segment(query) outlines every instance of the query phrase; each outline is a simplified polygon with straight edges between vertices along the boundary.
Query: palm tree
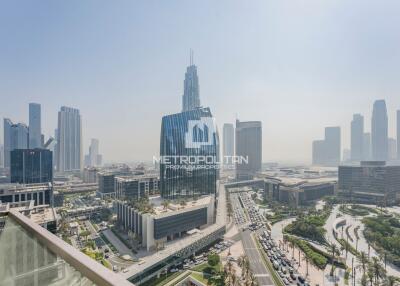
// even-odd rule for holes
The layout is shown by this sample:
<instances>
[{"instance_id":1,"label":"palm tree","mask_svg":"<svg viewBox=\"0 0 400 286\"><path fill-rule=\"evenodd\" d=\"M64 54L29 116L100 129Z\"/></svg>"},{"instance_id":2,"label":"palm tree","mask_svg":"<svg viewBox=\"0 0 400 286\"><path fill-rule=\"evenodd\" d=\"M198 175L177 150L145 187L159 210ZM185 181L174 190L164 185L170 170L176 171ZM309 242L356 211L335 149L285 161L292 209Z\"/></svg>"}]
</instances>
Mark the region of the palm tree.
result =
<instances>
[{"instance_id":1,"label":"palm tree","mask_svg":"<svg viewBox=\"0 0 400 286\"><path fill-rule=\"evenodd\" d=\"M359 256L357 256L357 259L360 264L362 271L363 269L363 273L365 276L366 272L366 267L369 261L369 260L366 253L363 251L361 251Z\"/></svg>"},{"instance_id":2,"label":"palm tree","mask_svg":"<svg viewBox=\"0 0 400 286\"><path fill-rule=\"evenodd\" d=\"M387 276L383 284L385 286L396 286L400 285L400 278L398 278L394 276Z\"/></svg>"},{"instance_id":3,"label":"palm tree","mask_svg":"<svg viewBox=\"0 0 400 286\"><path fill-rule=\"evenodd\" d=\"M368 279L370 282L370 286L374 285L373 284L373 282L374 274L373 269L371 264L369 264L367 272Z\"/></svg>"},{"instance_id":4,"label":"palm tree","mask_svg":"<svg viewBox=\"0 0 400 286\"><path fill-rule=\"evenodd\" d=\"M385 276L385 271L381 263L377 257L373 257L372 260L372 264L371 262L372 269L374 276L375 280L375 284L377 285L379 284L379 280Z\"/></svg>"}]
</instances>

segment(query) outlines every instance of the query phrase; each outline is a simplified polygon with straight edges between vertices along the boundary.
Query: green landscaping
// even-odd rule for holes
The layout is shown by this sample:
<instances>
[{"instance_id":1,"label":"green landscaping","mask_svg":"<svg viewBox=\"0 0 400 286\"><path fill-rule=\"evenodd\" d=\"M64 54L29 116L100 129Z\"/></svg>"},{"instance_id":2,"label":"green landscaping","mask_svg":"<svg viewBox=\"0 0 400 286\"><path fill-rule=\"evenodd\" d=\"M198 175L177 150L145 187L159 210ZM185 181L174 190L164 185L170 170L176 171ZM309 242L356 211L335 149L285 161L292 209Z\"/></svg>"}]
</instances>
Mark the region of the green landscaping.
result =
<instances>
[{"instance_id":1,"label":"green landscaping","mask_svg":"<svg viewBox=\"0 0 400 286\"><path fill-rule=\"evenodd\" d=\"M161 275L157 278L158 277L154 277L147 281L141 284L141 286L161 286L166 284L171 281L183 273L181 272L176 272L174 273L169 273Z\"/></svg>"},{"instance_id":2,"label":"green landscaping","mask_svg":"<svg viewBox=\"0 0 400 286\"><path fill-rule=\"evenodd\" d=\"M376 217L367 217L362 220L365 226L364 235L366 239L380 254L385 255L387 260L391 262L396 266L400 267L400 221L398 218L381 215Z\"/></svg>"},{"instance_id":3,"label":"green landscaping","mask_svg":"<svg viewBox=\"0 0 400 286\"><path fill-rule=\"evenodd\" d=\"M303 240L293 237L294 236L285 235L285 239L293 244L302 250L311 263L321 269L325 269L325 268L328 263L328 254L324 255L322 254L309 243Z\"/></svg>"},{"instance_id":4,"label":"green landscaping","mask_svg":"<svg viewBox=\"0 0 400 286\"><path fill-rule=\"evenodd\" d=\"M325 206L323 210L310 212L306 215L302 214L298 216L298 218L284 229L284 232L297 236L307 238L322 244L326 244L325 235L326 231L324 227L326 221L330 214L331 208L326 206Z\"/></svg>"}]
</instances>

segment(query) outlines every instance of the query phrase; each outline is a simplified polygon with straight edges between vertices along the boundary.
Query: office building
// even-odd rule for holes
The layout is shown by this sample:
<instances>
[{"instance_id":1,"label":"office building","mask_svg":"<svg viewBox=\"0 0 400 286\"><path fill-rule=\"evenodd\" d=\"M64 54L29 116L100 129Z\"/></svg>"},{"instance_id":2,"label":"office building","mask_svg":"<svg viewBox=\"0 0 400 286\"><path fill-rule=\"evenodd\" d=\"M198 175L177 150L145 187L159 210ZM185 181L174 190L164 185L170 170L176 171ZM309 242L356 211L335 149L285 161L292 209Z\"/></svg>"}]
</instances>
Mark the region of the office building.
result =
<instances>
[{"instance_id":1,"label":"office building","mask_svg":"<svg viewBox=\"0 0 400 286\"><path fill-rule=\"evenodd\" d=\"M312 143L312 164L315 165L324 165L325 163L325 158L324 160L325 153L324 149L325 145L325 141L323 140L314 140Z\"/></svg>"},{"instance_id":2,"label":"office building","mask_svg":"<svg viewBox=\"0 0 400 286\"><path fill-rule=\"evenodd\" d=\"M116 198L120 199L133 200L138 200L141 198L147 197L151 195L154 195L159 192L159 176L143 175L138 176L120 177L115 177L115 189L116 195L115 193Z\"/></svg>"},{"instance_id":3,"label":"office building","mask_svg":"<svg viewBox=\"0 0 400 286\"><path fill-rule=\"evenodd\" d=\"M376 161L384 161L388 160L388 120L387 113L386 104L384 100L378 100L374 102L372 118L371 125L371 135L372 155L372 159Z\"/></svg>"},{"instance_id":4,"label":"office building","mask_svg":"<svg viewBox=\"0 0 400 286\"><path fill-rule=\"evenodd\" d=\"M10 119L5 118L4 121L4 166L8 168L10 167L10 161L11 151L15 149L28 149L28 128L25 124L21 123L13 124Z\"/></svg>"},{"instance_id":5,"label":"office building","mask_svg":"<svg viewBox=\"0 0 400 286\"><path fill-rule=\"evenodd\" d=\"M197 72L197 67L193 63L193 55L191 51L190 64L187 68L185 75L184 84L184 93L182 97L182 112L193 110L200 107L199 86L199 82Z\"/></svg>"},{"instance_id":6,"label":"office building","mask_svg":"<svg viewBox=\"0 0 400 286\"><path fill-rule=\"evenodd\" d=\"M262 123L259 121L253 121L241 122L237 119L236 121L235 140L236 156L242 157L247 159L247 161L236 162L236 179L241 180L245 180L253 178L255 174L261 170L262 158Z\"/></svg>"},{"instance_id":7,"label":"office building","mask_svg":"<svg viewBox=\"0 0 400 286\"><path fill-rule=\"evenodd\" d=\"M101 166L102 157L99 153L99 140L97 139L91 139L91 143L89 147L89 154L85 156L85 166L93 167L100 166Z\"/></svg>"},{"instance_id":8,"label":"office building","mask_svg":"<svg viewBox=\"0 0 400 286\"><path fill-rule=\"evenodd\" d=\"M162 118L160 146L160 183L161 193L163 198L173 199L181 197L189 197L216 193L216 181L218 176L219 158L219 144L218 133L211 112L209 108L199 108L194 110L166 116Z\"/></svg>"},{"instance_id":9,"label":"office building","mask_svg":"<svg viewBox=\"0 0 400 286\"><path fill-rule=\"evenodd\" d=\"M40 183L52 182L53 178L52 152L48 150L44 149L16 149L11 152L11 166L10 170L11 176L11 183L29 184Z\"/></svg>"},{"instance_id":10,"label":"office building","mask_svg":"<svg viewBox=\"0 0 400 286\"><path fill-rule=\"evenodd\" d=\"M351 160L354 161L359 161L363 160L363 151L364 129L364 119L362 115L360 114L353 114L353 119L351 123Z\"/></svg>"},{"instance_id":11,"label":"office building","mask_svg":"<svg viewBox=\"0 0 400 286\"><path fill-rule=\"evenodd\" d=\"M392 138L388 138L388 160L396 160L397 158L397 143L396 139Z\"/></svg>"},{"instance_id":12,"label":"office building","mask_svg":"<svg viewBox=\"0 0 400 286\"><path fill-rule=\"evenodd\" d=\"M30 103L29 106L29 148L32 149L38 148L42 148L42 143L41 122L41 105L36 103Z\"/></svg>"},{"instance_id":13,"label":"office building","mask_svg":"<svg viewBox=\"0 0 400 286\"><path fill-rule=\"evenodd\" d=\"M314 165L331 166L338 166L340 162L341 154L341 140L340 127L325 127L325 136L324 140L319 140L313 141L312 148L312 161Z\"/></svg>"},{"instance_id":14,"label":"office building","mask_svg":"<svg viewBox=\"0 0 400 286\"><path fill-rule=\"evenodd\" d=\"M400 200L400 166L389 166L385 164L385 161L363 161L357 166L339 166L339 183L339 194L351 200L361 202L379 204L392 205Z\"/></svg>"},{"instance_id":15,"label":"office building","mask_svg":"<svg viewBox=\"0 0 400 286\"><path fill-rule=\"evenodd\" d=\"M233 157L235 153L234 147L235 145L235 140L234 136L235 132L233 124L232 124L227 123L223 125L223 155L222 159L223 167L226 169L233 169L235 164L232 160Z\"/></svg>"},{"instance_id":16,"label":"office building","mask_svg":"<svg viewBox=\"0 0 400 286\"><path fill-rule=\"evenodd\" d=\"M53 193L52 183L32 184L24 184L13 183L9 184L0 184L0 201L3 203L19 203L31 201L34 201L34 206L52 205L52 197Z\"/></svg>"},{"instance_id":17,"label":"office building","mask_svg":"<svg viewBox=\"0 0 400 286\"><path fill-rule=\"evenodd\" d=\"M1 143L0 146L0 168L4 167L4 147Z\"/></svg>"},{"instance_id":18,"label":"office building","mask_svg":"<svg viewBox=\"0 0 400 286\"><path fill-rule=\"evenodd\" d=\"M343 152L342 159L344 162L351 161L351 150L349 149L343 149Z\"/></svg>"},{"instance_id":19,"label":"office building","mask_svg":"<svg viewBox=\"0 0 400 286\"><path fill-rule=\"evenodd\" d=\"M396 128L397 144L397 159L399 159L400 161L400 110L397 110L397 114L396 112L397 117Z\"/></svg>"},{"instance_id":20,"label":"office building","mask_svg":"<svg viewBox=\"0 0 400 286\"><path fill-rule=\"evenodd\" d=\"M97 178L99 195L103 197L104 196L114 196L115 194L115 177L120 176L131 176L132 172L128 169L117 169L115 170L108 170L102 171L97 173Z\"/></svg>"},{"instance_id":21,"label":"office building","mask_svg":"<svg viewBox=\"0 0 400 286\"><path fill-rule=\"evenodd\" d=\"M363 160L366 161L371 160L372 153L371 148L371 133L364 133L363 138Z\"/></svg>"},{"instance_id":22,"label":"office building","mask_svg":"<svg viewBox=\"0 0 400 286\"><path fill-rule=\"evenodd\" d=\"M164 244L175 239L187 234L193 234L197 232L196 228L202 229L213 224L215 219L214 218L215 209L214 207L215 201L213 196L204 196L196 200L190 201L184 205L177 203L171 202L167 204L163 204L163 200L159 197L151 197L146 204L138 204L134 201L129 202L116 200L115 206L117 214L117 220L119 224L123 226L125 230L133 232L141 240L142 244L148 251L155 250L157 246L162 248Z\"/></svg>"},{"instance_id":23,"label":"office building","mask_svg":"<svg viewBox=\"0 0 400 286\"><path fill-rule=\"evenodd\" d=\"M82 144L81 137L82 139L81 117L78 109L71 108L63 106L58 114L58 118L57 157L57 171L61 172L80 171L82 167Z\"/></svg>"}]
</instances>

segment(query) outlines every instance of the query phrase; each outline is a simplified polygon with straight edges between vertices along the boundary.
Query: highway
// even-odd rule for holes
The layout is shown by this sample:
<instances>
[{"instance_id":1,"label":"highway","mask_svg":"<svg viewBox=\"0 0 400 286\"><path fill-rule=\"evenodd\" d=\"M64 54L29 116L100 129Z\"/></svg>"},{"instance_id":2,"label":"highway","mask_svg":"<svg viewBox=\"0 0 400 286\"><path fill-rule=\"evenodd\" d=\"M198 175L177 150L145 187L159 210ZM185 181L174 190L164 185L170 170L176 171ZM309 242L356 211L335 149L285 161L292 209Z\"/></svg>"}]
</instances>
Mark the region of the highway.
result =
<instances>
[{"instance_id":1,"label":"highway","mask_svg":"<svg viewBox=\"0 0 400 286\"><path fill-rule=\"evenodd\" d=\"M249 260L251 270L257 279L259 286L273 286L272 278L271 278L269 273L264 263L260 253L253 239L249 230L245 230L244 232L241 232L242 242L245 252Z\"/></svg>"}]
</instances>

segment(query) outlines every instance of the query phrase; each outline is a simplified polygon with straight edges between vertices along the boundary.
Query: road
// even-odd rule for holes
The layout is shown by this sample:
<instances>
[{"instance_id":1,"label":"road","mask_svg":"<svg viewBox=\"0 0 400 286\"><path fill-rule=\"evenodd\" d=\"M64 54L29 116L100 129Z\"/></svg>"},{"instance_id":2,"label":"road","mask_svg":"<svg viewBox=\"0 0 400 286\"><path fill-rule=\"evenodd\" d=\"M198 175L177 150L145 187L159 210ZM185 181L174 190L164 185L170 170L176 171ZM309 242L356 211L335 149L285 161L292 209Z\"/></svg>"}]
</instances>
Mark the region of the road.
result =
<instances>
[{"instance_id":1,"label":"road","mask_svg":"<svg viewBox=\"0 0 400 286\"><path fill-rule=\"evenodd\" d=\"M245 252L249 260L251 270L257 279L259 286L272 286L274 285L270 276L269 272L266 267L264 263L258 248L253 239L249 230L245 230L247 231L241 232L242 241Z\"/></svg>"},{"instance_id":2,"label":"road","mask_svg":"<svg viewBox=\"0 0 400 286\"><path fill-rule=\"evenodd\" d=\"M110 243L114 245L114 246L118 251L121 255L127 254L133 257L133 253L131 251L110 229L106 229L108 230L104 230L103 233L110 242Z\"/></svg>"}]
</instances>

